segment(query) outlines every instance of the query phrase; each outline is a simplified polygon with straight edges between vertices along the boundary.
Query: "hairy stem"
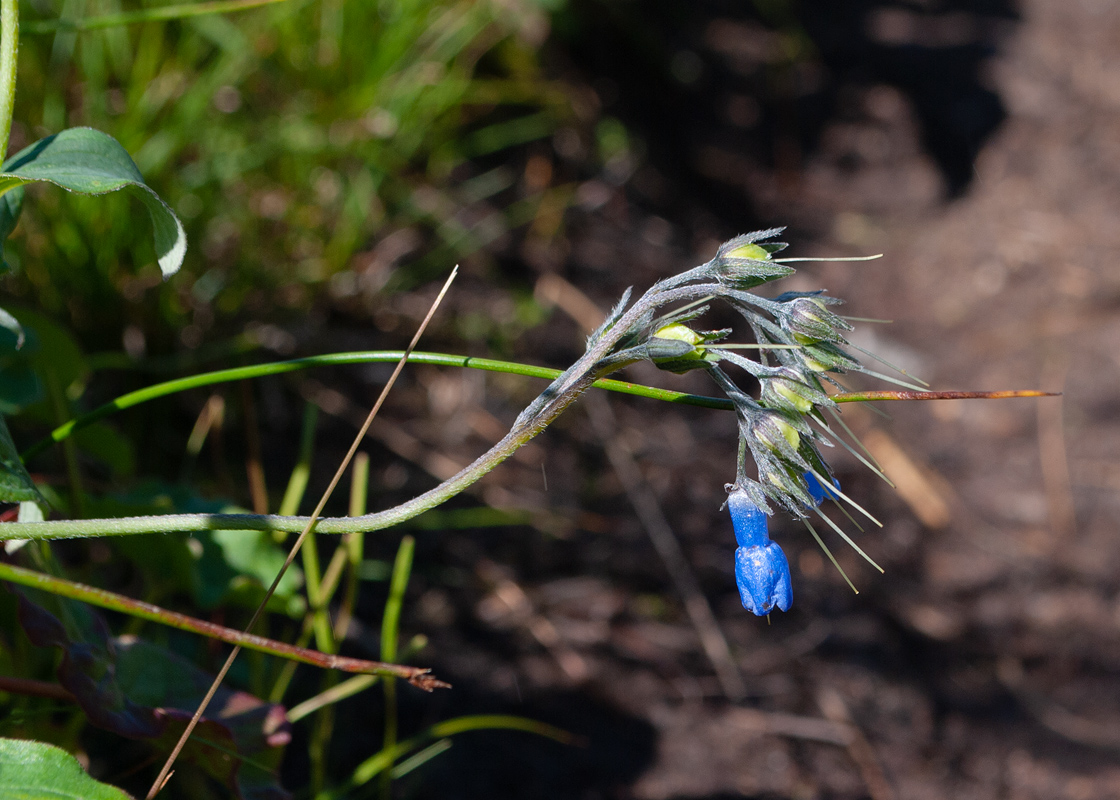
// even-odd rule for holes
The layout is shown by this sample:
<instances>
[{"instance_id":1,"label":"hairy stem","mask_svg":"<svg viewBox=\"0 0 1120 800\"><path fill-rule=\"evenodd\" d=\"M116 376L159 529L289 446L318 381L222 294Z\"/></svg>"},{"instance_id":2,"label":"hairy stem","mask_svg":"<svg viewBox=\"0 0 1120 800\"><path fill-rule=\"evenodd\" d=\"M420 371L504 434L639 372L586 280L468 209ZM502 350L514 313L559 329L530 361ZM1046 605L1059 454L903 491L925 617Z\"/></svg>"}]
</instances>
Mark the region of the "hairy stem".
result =
<instances>
[{"instance_id":1,"label":"hairy stem","mask_svg":"<svg viewBox=\"0 0 1120 800\"><path fill-rule=\"evenodd\" d=\"M122 395L54 429L49 436L31 446L20 455L25 463L54 444L65 440L81 429L117 412L183 391L216 384L293 372L314 367L387 362L395 364L403 355L402 351L371 351L331 354L208 372L160 383ZM408 357L408 363L469 368L541 378L555 379L563 373L559 370L511 362L440 353L414 352ZM694 395L616 380L602 379L593 384L598 388L671 402L730 411L732 404L724 399Z\"/></svg>"},{"instance_id":2,"label":"hairy stem","mask_svg":"<svg viewBox=\"0 0 1120 800\"><path fill-rule=\"evenodd\" d=\"M616 348L633 325L663 305L705 297L721 289L713 284L699 284L646 293L567 370L557 375L555 370L447 354L413 353L409 361L485 369L526 375L555 376L553 382L523 411L504 438L463 470L429 491L393 508L356 517L319 518L316 533L341 534L378 531L407 521L453 497L491 471L551 423L591 385L677 402L719 409L733 408L731 401L659 390L619 381L602 380L603 376L639 359L640 355L621 357ZM309 517L241 514L173 514L169 515L90 520L64 520L34 523L7 523L0 527L1 539L52 539L216 530L241 530L301 532L309 523ZM114 412L177 391L218 382L294 371L312 366L400 359L402 353L345 353L215 372L172 381L125 395L61 427L26 453L24 459L71 435L75 429ZM1029 391L988 393L868 392L833 395L833 402L997 397L1028 397L1040 395Z\"/></svg>"},{"instance_id":3,"label":"hairy stem","mask_svg":"<svg viewBox=\"0 0 1120 800\"><path fill-rule=\"evenodd\" d=\"M638 360L639 356L621 360L615 351L630 329L663 305L705 296L716 287L706 283L649 293L639 300L593 343L579 360L555 379L518 417L510 431L493 447L458 473L434 488L394 508L357 517L320 518L314 528L317 533L331 534L376 531L401 523L437 506L458 494L496 467L543 430L587 389L603 376ZM213 530L255 530L303 532L311 518L273 515L209 514L173 514L169 515L90 520L65 520L35 523L6 523L0 530L3 539L52 539Z\"/></svg>"},{"instance_id":4,"label":"hairy stem","mask_svg":"<svg viewBox=\"0 0 1120 800\"><path fill-rule=\"evenodd\" d=\"M13 114L16 84L17 62L19 31L19 19L18 0L0 0L0 163L6 158Z\"/></svg>"}]
</instances>

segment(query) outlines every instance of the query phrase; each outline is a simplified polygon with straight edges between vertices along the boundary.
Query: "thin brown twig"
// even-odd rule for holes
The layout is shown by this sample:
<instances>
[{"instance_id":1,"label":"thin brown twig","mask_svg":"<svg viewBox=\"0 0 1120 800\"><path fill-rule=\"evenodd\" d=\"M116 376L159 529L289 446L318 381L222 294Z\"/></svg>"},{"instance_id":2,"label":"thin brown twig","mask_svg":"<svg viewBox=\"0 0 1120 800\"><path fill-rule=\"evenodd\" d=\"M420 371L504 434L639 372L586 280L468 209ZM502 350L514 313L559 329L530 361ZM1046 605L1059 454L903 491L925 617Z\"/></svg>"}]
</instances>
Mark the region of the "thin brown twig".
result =
<instances>
[{"instance_id":1,"label":"thin brown twig","mask_svg":"<svg viewBox=\"0 0 1120 800\"><path fill-rule=\"evenodd\" d=\"M428 669L343 657L281 642L200 619L113 592L6 563L0 562L0 579L77 600L84 603L204 636L259 652L323 668L358 673L376 673L394 675L420 686L430 678Z\"/></svg>"},{"instance_id":2,"label":"thin brown twig","mask_svg":"<svg viewBox=\"0 0 1120 800\"><path fill-rule=\"evenodd\" d=\"M27 696L32 696L72 702L76 699L73 694L59 684L43 681L0 675L0 691Z\"/></svg>"},{"instance_id":3,"label":"thin brown twig","mask_svg":"<svg viewBox=\"0 0 1120 800\"><path fill-rule=\"evenodd\" d=\"M458 267L456 266L441 289L409 345L377 399L367 418L304 528L294 543L284 563L246 627L246 631L251 630L277 587L280 581L318 520L326 504L350 463L374 419L416 345L457 275ZM146 800L152 800L167 781L171 768L240 651L240 646L235 646L210 687L146 796Z\"/></svg>"}]
</instances>

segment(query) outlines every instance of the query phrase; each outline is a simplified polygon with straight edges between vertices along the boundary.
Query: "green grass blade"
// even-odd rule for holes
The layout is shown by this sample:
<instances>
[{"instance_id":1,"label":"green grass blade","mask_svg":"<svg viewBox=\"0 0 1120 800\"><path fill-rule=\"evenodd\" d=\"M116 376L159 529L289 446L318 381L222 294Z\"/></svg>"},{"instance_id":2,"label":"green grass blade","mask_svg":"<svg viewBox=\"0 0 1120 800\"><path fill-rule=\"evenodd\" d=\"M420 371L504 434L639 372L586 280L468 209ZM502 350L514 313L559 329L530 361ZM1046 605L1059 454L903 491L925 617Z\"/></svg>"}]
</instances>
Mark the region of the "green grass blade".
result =
<instances>
[{"instance_id":1,"label":"green grass blade","mask_svg":"<svg viewBox=\"0 0 1120 800\"><path fill-rule=\"evenodd\" d=\"M406 535L402 540L394 564L389 593L384 611L381 638L381 652L383 657L388 652L395 658L397 649L400 614L403 606L404 595L410 575L415 547L415 538Z\"/></svg>"},{"instance_id":2,"label":"green grass blade","mask_svg":"<svg viewBox=\"0 0 1120 800\"><path fill-rule=\"evenodd\" d=\"M412 565L415 548L415 539L410 536L403 536L394 563L389 592L384 611L381 635L381 653L397 653L399 622ZM390 679L382 682L385 696L383 749L389 760L387 767L392 767L396 752L398 723L397 714L396 683ZM381 795L388 800L391 796L392 771L381 771Z\"/></svg>"},{"instance_id":3,"label":"green grass blade","mask_svg":"<svg viewBox=\"0 0 1120 800\"><path fill-rule=\"evenodd\" d=\"M300 445L297 462L291 473L278 513L282 515L297 516L307 486L311 469L315 431L318 414L318 407L311 403L306 403L302 420Z\"/></svg>"},{"instance_id":4,"label":"green grass blade","mask_svg":"<svg viewBox=\"0 0 1120 800\"><path fill-rule=\"evenodd\" d=\"M25 462L48 448L51 444L63 441L78 430L117 412L180 392L221 383L288 373L315 367L392 362L400 361L403 351L369 351L330 354L214 371L163 382L122 395L54 429L49 436L28 448L21 456ZM408 359L408 363L471 368L552 380L562 373L558 370L511 362L440 353L413 352ZM728 400L660 389L612 379L601 379L592 384L597 388L676 403L720 410L733 410L733 405Z\"/></svg>"},{"instance_id":5,"label":"green grass blade","mask_svg":"<svg viewBox=\"0 0 1120 800\"><path fill-rule=\"evenodd\" d=\"M379 680L379 676L371 675L358 675L344 681L329 689L314 696L290 709L287 714L288 720L293 723L325 707L343 700L363 691L373 685Z\"/></svg>"},{"instance_id":6,"label":"green grass blade","mask_svg":"<svg viewBox=\"0 0 1120 800\"><path fill-rule=\"evenodd\" d=\"M534 720L514 715L471 715L454 718L435 724L422 734L390 747L384 748L359 765L352 774L349 786L350 790L358 788L392 767L396 759L433 739L443 739L466 732L482 730L515 730L527 732L553 739L564 744L576 744L577 738L570 733L554 726ZM326 793L323 797L338 798L351 796L347 791Z\"/></svg>"},{"instance_id":7,"label":"green grass blade","mask_svg":"<svg viewBox=\"0 0 1120 800\"><path fill-rule=\"evenodd\" d=\"M452 744L450 739L445 738L434 743L418 753L403 761L390 771L391 778L395 780L400 778L451 748Z\"/></svg>"},{"instance_id":8,"label":"green grass blade","mask_svg":"<svg viewBox=\"0 0 1120 800\"><path fill-rule=\"evenodd\" d=\"M549 738L565 744L573 744L576 738L567 731L540 721L513 715L467 715L447 720L433 725L427 733L434 738L442 738L470 731L503 729L525 731Z\"/></svg>"}]
</instances>

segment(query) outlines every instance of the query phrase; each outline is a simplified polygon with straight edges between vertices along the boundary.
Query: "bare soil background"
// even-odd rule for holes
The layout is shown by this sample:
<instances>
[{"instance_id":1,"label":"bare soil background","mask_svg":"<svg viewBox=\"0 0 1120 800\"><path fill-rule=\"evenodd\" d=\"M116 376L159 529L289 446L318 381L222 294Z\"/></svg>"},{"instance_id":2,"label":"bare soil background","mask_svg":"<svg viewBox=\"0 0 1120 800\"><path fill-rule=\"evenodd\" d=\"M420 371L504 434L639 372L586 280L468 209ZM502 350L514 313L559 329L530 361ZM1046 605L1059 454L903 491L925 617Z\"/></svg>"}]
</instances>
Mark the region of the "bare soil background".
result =
<instances>
[{"instance_id":1,"label":"bare soil background","mask_svg":"<svg viewBox=\"0 0 1120 800\"><path fill-rule=\"evenodd\" d=\"M843 413L900 486L890 489L840 451L834 459L845 490L885 522L856 539L887 571L880 576L833 536L833 548L861 591L853 595L801 526L778 514L771 526L794 566L795 608L766 622L741 609L732 572L733 535L721 503L734 467L736 430L726 414L609 397L615 432L656 497L728 642L746 694L730 701L605 449L584 401L454 508L492 506L523 525L421 531L403 631L431 637L423 656L456 689L429 697L405 693L406 728L460 712L514 712L563 726L585 739L577 748L509 733L472 734L404 783L411 797L824 798L1120 798L1120 542L1115 522L1120 505L1120 274L1114 262L1120 250L1120 6L1101 0L1025 0L1017 9L1000 4L810 4L801 19L817 51L784 71L751 68L776 41L716 3L672 26L671 11L650 3L649 23L672 41L650 44L677 78L678 90L640 79L643 32L604 17L600 36L555 54L555 70L587 82L605 108L640 133L644 151L609 174L574 179L575 205L562 228L538 218L530 233L496 251L505 279L555 308L546 323L528 327L509 356L565 367L580 352L581 326L621 294L708 258L719 241L750 228L785 223L792 255L885 253L871 263L807 265L782 288L824 288L848 301L846 314L895 320L891 325L860 324L854 340L942 389L1043 389L1063 392L1062 399L882 404L889 417L849 406ZM426 487L494 442L538 386L490 375L417 369L373 437L380 505ZM339 441L383 375L371 369L367 381L302 387L328 412ZM514 296L493 291L468 268L452 302L451 319L516 319ZM558 136L556 151L526 151L523 180L560 183L578 170L578 147ZM354 726L353 749L333 754L341 766L367 756L377 698L347 705L338 724ZM632 368L632 380L711 394L703 378ZM418 291L379 319L384 332L421 314L429 295ZM385 339L355 329L331 332L330 350L385 345ZM352 645L374 642L382 599L375 590L362 598L369 627ZM265 390L265 424L298 415ZM752 81L765 83L774 102L753 107ZM456 331L447 322L427 345L454 344ZM573 3L589 20L606 6ZM369 547L390 558L396 538ZM288 771L300 771L298 741Z\"/></svg>"}]
</instances>

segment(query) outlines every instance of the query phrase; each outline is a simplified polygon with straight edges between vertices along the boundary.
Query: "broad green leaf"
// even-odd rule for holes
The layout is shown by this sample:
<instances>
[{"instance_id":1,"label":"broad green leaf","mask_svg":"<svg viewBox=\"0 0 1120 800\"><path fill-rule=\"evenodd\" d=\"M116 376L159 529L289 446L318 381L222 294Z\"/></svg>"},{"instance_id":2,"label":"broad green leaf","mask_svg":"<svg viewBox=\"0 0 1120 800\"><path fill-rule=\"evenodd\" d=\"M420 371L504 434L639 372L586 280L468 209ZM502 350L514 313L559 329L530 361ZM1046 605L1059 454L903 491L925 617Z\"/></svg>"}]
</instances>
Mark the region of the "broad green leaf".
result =
<instances>
[{"instance_id":1,"label":"broad green leaf","mask_svg":"<svg viewBox=\"0 0 1120 800\"><path fill-rule=\"evenodd\" d=\"M130 800L130 796L119 789L95 780L88 775L74 757L60 748L40 742L9 739L0 739L0 796L8 800Z\"/></svg>"},{"instance_id":2,"label":"broad green leaf","mask_svg":"<svg viewBox=\"0 0 1120 800\"><path fill-rule=\"evenodd\" d=\"M89 128L71 128L32 144L4 162L0 178L0 195L6 198L8 193L28 183L40 181L52 183L67 190L90 195L98 195L120 190L128 191L145 205L151 216L154 232L154 244L164 278L174 274L182 264L186 249L186 237L182 224L167 204L146 184L131 157L117 141L105 133ZM10 233L19 212L19 200L0 203L0 234Z\"/></svg>"},{"instance_id":3,"label":"broad green leaf","mask_svg":"<svg viewBox=\"0 0 1120 800\"><path fill-rule=\"evenodd\" d=\"M4 419L0 414L0 502L13 502L36 501L45 503L19 457L18 453Z\"/></svg>"}]
</instances>

